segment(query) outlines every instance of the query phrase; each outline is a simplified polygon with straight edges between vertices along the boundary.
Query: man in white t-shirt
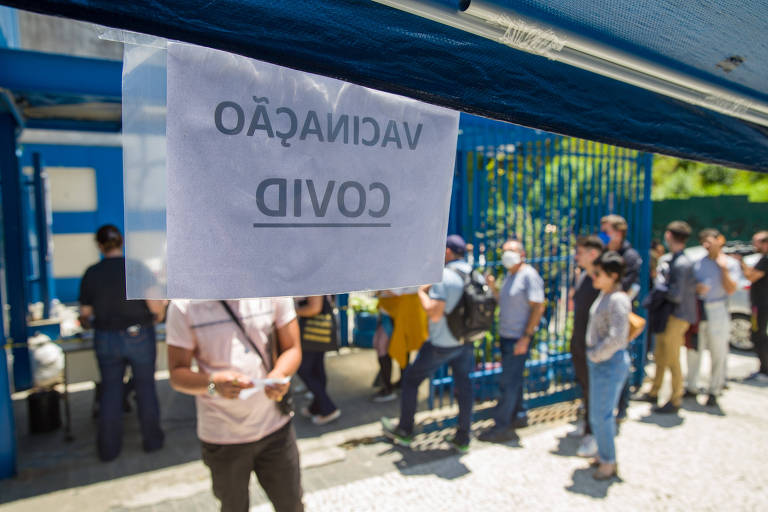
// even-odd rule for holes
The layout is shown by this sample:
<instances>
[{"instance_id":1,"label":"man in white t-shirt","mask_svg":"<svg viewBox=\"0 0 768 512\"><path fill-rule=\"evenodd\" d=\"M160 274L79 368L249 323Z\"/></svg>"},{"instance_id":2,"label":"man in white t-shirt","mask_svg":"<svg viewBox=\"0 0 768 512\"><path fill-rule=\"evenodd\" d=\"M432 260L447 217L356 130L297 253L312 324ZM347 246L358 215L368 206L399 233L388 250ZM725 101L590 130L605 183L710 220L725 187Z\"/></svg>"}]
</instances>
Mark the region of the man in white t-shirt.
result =
<instances>
[{"instance_id":1,"label":"man in white t-shirt","mask_svg":"<svg viewBox=\"0 0 768 512\"><path fill-rule=\"evenodd\" d=\"M293 301L286 299L253 299L222 301L173 301L169 308L166 324L166 335L171 383L175 390L196 396L198 436L202 443L202 459L211 471L213 493L221 501L221 511L247 511L249 506L248 484L252 470L277 511L303 511L299 458L290 416L283 413L277 405L288 390L288 379L296 372L301 361L300 337ZM272 365L269 336L274 328L277 334L280 354ZM197 364L197 371L190 368L193 358Z\"/></svg>"}]
</instances>

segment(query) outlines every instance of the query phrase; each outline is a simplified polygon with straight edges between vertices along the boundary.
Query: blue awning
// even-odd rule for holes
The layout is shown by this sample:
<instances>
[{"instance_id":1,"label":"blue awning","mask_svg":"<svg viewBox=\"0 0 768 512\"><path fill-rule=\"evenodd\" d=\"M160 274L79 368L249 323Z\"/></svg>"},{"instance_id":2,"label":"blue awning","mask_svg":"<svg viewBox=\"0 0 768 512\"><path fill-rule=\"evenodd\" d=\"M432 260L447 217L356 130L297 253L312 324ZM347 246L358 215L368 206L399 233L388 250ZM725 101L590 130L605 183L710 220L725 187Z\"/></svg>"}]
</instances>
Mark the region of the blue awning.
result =
<instances>
[{"instance_id":1,"label":"blue awning","mask_svg":"<svg viewBox=\"0 0 768 512\"><path fill-rule=\"evenodd\" d=\"M23 0L0 0L6 5L209 46L391 92L475 114L554 132L643 150L768 172L768 67L768 4L757 0L691 2L684 0L499 0L491 1L325 0L321 2L248 0Z\"/></svg>"}]
</instances>

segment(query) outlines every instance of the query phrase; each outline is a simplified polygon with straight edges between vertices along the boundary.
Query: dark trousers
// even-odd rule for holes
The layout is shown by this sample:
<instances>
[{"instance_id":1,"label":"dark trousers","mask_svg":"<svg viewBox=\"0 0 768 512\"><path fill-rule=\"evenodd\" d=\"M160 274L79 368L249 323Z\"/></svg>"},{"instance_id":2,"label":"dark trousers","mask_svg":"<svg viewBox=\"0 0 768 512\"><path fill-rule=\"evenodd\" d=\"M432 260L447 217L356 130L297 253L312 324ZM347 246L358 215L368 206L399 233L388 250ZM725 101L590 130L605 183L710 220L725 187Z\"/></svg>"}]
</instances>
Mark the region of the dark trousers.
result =
<instances>
[{"instance_id":1,"label":"dark trousers","mask_svg":"<svg viewBox=\"0 0 768 512\"><path fill-rule=\"evenodd\" d=\"M202 459L211 472L213 494L221 502L221 512L247 512L249 508L249 493L248 488L251 471L255 473L259 482L277 512L299 512L303 510L299 455L293 428L290 422L279 430L255 442L240 444L220 444L202 443Z\"/></svg>"},{"instance_id":2,"label":"dark trousers","mask_svg":"<svg viewBox=\"0 0 768 512\"><path fill-rule=\"evenodd\" d=\"M315 397L309 407L310 414L325 416L334 412L337 408L330 398L327 393L327 378L324 365L325 352L308 352L303 352L301 365L298 370L298 374Z\"/></svg>"},{"instance_id":3,"label":"dark trousers","mask_svg":"<svg viewBox=\"0 0 768 512\"><path fill-rule=\"evenodd\" d=\"M123 432L123 410L124 384L123 379L127 365L131 366L137 401L139 422L145 451L152 451L162 448L164 435L161 429L159 407L154 378L156 354L155 332L153 327L143 327L134 336L124 331L95 330L94 345L101 376L101 395L99 405L98 453L103 462L114 459L121 453Z\"/></svg>"},{"instance_id":4,"label":"dark trousers","mask_svg":"<svg viewBox=\"0 0 768 512\"><path fill-rule=\"evenodd\" d=\"M433 346L428 340L421 347L414 362L405 368L402 378L400 428L407 433L412 433L414 428L414 420L417 404L417 395L419 384L443 365L448 363L451 367L459 409L458 424L456 439L460 444L469 443L473 402L471 381L469 376L474 364L473 346L471 343L460 346L447 348Z\"/></svg>"},{"instance_id":5,"label":"dark trousers","mask_svg":"<svg viewBox=\"0 0 768 512\"><path fill-rule=\"evenodd\" d=\"M627 417L627 409L628 409L631 392L631 389L629 377L627 377L620 394L618 404L616 417L619 419L623 419Z\"/></svg>"},{"instance_id":6,"label":"dark trousers","mask_svg":"<svg viewBox=\"0 0 768 512\"><path fill-rule=\"evenodd\" d=\"M760 361L760 372L768 375L768 304L764 307L760 308L755 308L755 325L756 329L752 334L752 338L754 345L754 349Z\"/></svg>"},{"instance_id":7,"label":"dark trousers","mask_svg":"<svg viewBox=\"0 0 768 512\"><path fill-rule=\"evenodd\" d=\"M582 390L582 400L585 412L585 427L584 431L586 435L592 434L591 425L589 419L589 376L586 352L586 344L584 339L580 340L572 338L571 343L571 349L572 361L574 368L575 377Z\"/></svg>"},{"instance_id":8,"label":"dark trousers","mask_svg":"<svg viewBox=\"0 0 768 512\"><path fill-rule=\"evenodd\" d=\"M507 338L501 337L500 342L502 361L502 372L500 380L500 397L493 413L496 428L509 428L519 412L522 408L525 363L529 352L519 355L514 355L514 347L518 340L514 338ZM529 343L529 351L531 343Z\"/></svg>"}]
</instances>

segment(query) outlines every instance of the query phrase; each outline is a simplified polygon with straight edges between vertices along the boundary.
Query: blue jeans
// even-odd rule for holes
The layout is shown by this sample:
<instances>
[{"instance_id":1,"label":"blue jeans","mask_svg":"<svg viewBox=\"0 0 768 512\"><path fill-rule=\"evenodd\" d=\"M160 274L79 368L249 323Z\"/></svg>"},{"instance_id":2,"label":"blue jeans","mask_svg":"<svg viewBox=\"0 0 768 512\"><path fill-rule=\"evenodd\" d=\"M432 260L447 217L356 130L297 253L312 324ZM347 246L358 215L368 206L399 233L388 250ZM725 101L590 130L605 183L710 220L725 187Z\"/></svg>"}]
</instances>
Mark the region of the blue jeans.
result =
<instances>
[{"instance_id":1,"label":"blue jeans","mask_svg":"<svg viewBox=\"0 0 768 512\"><path fill-rule=\"evenodd\" d=\"M495 428L504 429L509 428L512 422L523 409L524 370L531 342L525 354L519 355L514 355L514 347L518 340L514 338L507 338L501 337L500 343L502 358L502 372L499 384L501 394L493 413Z\"/></svg>"},{"instance_id":2,"label":"blue jeans","mask_svg":"<svg viewBox=\"0 0 768 512\"><path fill-rule=\"evenodd\" d=\"M334 412L337 408L327 393L327 378L324 365L325 352L319 352L305 351L302 355L302 361L297 373L304 382L309 390L313 393L313 401L309 407L310 414L317 415L326 416Z\"/></svg>"},{"instance_id":3,"label":"blue jeans","mask_svg":"<svg viewBox=\"0 0 768 512\"><path fill-rule=\"evenodd\" d=\"M131 366L136 395L140 427L143 439L143 447L145 451L153 451L161 448L165 437L160 426L159 404L154 379L156 352L156 344L154 327L141 327L137 335L132 335L125 331L103 330L96 330L94 337L95 350L101 376L102 388L99 406L98 450L100 458L104 461L115 459L121 451L123 431L123 379L127 365Z\"/></svg>"},{"instance_id":4,"label":"blue jeans","mask_svg":"<svg viewBox=\"0 0 768 512\"><path fill-rule=\"evenodd\" d=\"M473 346L471 343L456 347L445 348L433 346L428 340L421 347L414 362L405 369L402 380L401 412L399 426L405 433L412 434L414 426L414 417L417 405L417 393L420 383L434 373L440 366L448 363L451 367L459 408L458 427L456 437L457 442L464 444L469 442L473 401L471 382L469 376L474 364Z\"/></svg>"},{"instance_id":5,"label":"blue jeans","mask_svg":"<svg viewBox=\"0 0 768 512\"><path fill-rule=\"evenodd\" d=\"M628 352L623 349L618 351L608 360L598 363L588 360L589 374L589 391L590 395L589 410L589 419L593 434L597 442L599 459L605 463L616 463L616 458L614 440L616 433L616 423L614 413L628 376L630 365L630 358Z\"/></svg>"}]
</instances>

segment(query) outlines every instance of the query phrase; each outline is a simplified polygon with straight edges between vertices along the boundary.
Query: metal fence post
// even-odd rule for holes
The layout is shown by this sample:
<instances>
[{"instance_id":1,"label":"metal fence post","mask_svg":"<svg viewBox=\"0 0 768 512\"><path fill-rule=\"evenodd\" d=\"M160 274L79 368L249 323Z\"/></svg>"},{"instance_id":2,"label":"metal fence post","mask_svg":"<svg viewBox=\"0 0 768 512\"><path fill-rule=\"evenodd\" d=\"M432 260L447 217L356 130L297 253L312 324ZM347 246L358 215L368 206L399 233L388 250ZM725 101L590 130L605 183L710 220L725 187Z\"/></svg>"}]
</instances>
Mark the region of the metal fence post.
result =
<instances>
[{"instance_id":1,"label":"metal fence post","mask_svg":"<svg viewBox=\"0 0 768 512\"><path fill-rule=\"evenodd\" d=\"M27 245L24 213L22 209L21 195L23 191L18 159L16 153L16 124L11 115L3 114L0 118L0 171L2 175L2 198L3 230L7 294L7 301L10 308L10 335L14 342L13 357L14 388L18 391L32 388L31 360L27 344L27 303L28 289L27 278L29 274Z\"/></svg>"},{"instance_id":2,"label":"metal fence post","mask_svg":"<svg viewBox=\"0 0 768 512\"><path fill-rule=\"evenodd\" d=\"M16 471L16 441L14 416L10 393L11 393L5 345L6 341L3 315L0 315L0 478L7 478L13 476ZM0 115L0 171L2 175L2 189L3 207L6 208L6 196L12 187L5 178L7 174L15 174L17 179L16 184L18 190L20 181L18 166L16 155L15 122L11 115ZM9 245L8 232L4 231L4 243L7 251ZM29 366L27 372L27 383L31 378ZM28 352L25 364L29 365ZM18 276L23 280L25 274ZM3 302L0 296L0 305Z\"/></svg>"}]
</instances>

